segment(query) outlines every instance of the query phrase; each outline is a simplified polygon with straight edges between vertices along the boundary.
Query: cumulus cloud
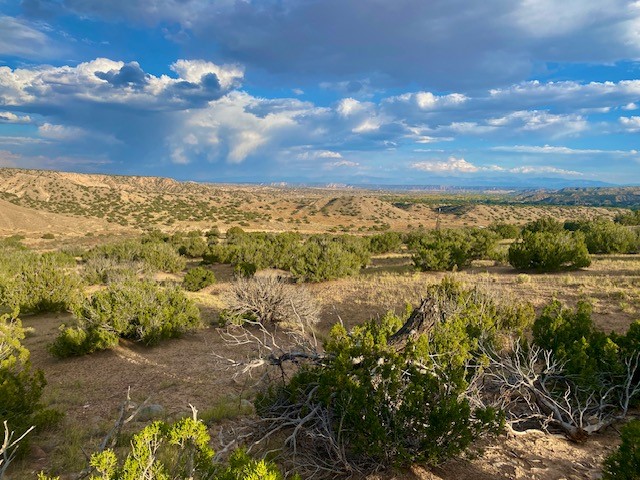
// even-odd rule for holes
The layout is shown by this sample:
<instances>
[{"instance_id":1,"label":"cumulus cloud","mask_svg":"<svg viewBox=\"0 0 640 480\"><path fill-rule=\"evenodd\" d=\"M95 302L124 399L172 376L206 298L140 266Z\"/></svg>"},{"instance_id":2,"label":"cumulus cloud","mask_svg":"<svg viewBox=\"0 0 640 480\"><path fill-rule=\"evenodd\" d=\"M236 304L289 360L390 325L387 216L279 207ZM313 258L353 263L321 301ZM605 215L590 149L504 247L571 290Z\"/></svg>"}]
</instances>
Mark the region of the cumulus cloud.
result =
<instances>
[{"instance_id":1,"label":"cumulus cloud","mask_svg":"<svg viewBox=\"0 0 640 480\"><path fill-rule=\"evenodd\" d=\"M480 169L476 166L462 158L449 157L446 161L425 161L412 163L410 168L417 170L428 172L447 173L474 173L479 171Z\"/></svg>"},{"instance_id":2,"label":"cumulus cloud","mask_svg":"<svg viewBox=\"0 0 640 480\"><path fill-rule=\"evenodd\" d=\"M171 66L178 75L178 79L166 75L156 76L145 73L136 62L128 63L101 58L82 63L76 66L19 68L0 67L0 105L22 107L44 105L48 108L55 106L67 106L69 101L88 102L103 104L116 104L124 107L151 110L168 110L202 106L207 102L219 98L239 83L243 75L242 69L234 65L218 66L209 62L179 60Z\"/></svg>"},{"instance_id":3,"label":"cumulus cloud","mask_svg":"<svg viewBox=\"0 0 640 480\"><path fill-rule=\"evenodd\" d=\"M629 132L636 132L640 131L640 116L632 116L630 117L619 117L619 121L623 128L625 130Z\"/></svg>"},{"instance_id":4,"label":"cumulus cloud","mask_svg":"<svg viewBox=\"0 0 640 480\"><path fill-rule=\"evenodd\" d=\"M534 110L532 111L516 111L502 117L491 118L486 121L488 125L494 127L506 128L525 132L545 130L550 131L553 137L557 137L561 136L574 134L586 130L588 126L587 120L582 115L574 114L554 114L547 111L542 111Z\"/></svg>"},{"instance_id":5,"label":"cumulus cloud","mask_svg":"<svg viewBox=\"0 0 640 480\"><path fill-rule=\"evenodd\" d=\"M0 123L28 124L32 122L32 118L28 115L18 115L12 112L4 111L0 111Z\"/></svg>"},{"instance_id":6,"label":"cumulus cloud","mask_svg":"<svg viewBox=\"0 0 640 480\"><path fill-rule=\"evenodd\" d=\"M478 166L467 161L463 158L450 157L445 161L440 161L436 160L411 163L410 168L421 171L439 174L455 173L474 174L481 172L493 172L515 174L549 174L569 176L583 176L581 172L559 168L552 166L529 166L505 167L498 165L482 165Z\"/></svg>"},{"instance_id":7,"label":"cumulus cloud","mask_svg":"<svg viewBox=\"0 0 640 480\"><path fill-rule=\"evenodd\" d=\"M324 159L341 159L342 157L341 153L333 151L327 150L322 150L318 151L306 151L301 153L297 155L297 158L302 160L319 159L317 158Z\"/></svg>"}]
</instances>

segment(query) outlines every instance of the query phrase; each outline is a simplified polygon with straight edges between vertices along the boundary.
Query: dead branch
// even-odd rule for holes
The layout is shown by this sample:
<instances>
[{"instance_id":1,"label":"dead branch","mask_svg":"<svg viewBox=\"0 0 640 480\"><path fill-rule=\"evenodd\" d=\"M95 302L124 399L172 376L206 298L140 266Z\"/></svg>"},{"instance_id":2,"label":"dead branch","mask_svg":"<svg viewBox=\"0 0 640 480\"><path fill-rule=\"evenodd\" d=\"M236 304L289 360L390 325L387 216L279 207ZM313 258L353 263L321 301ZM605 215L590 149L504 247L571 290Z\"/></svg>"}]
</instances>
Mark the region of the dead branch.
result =
<instances>
[{"instance_id":1,"label":"dead branch","mask_svg":"<svg viewBox=\"0 0 640 480\"><path fill-rule=\"evenodd\" d=\"M434 295L430 297L422 300L418 308L414 309L405 323L398 331L389 337L388 344L400 350L405 346L408 341L416 338L423 334L430 332L436 324L442 322L444 318L438 300Z\"/></svg>"},{"instance_id":2,"label":"dead branch","mask_svg":"<svg viewBox=\"0 0 640 480\"><path fill-rule=\"evenodd\" d=\"M3 422L4 428L4 436L2 444L0 446L0 480L4 478L5 473L12 461L15 459L19 443L36 427L32 426L15 439L15 431L10 431L7 420Z\"/></svg>"},{"instance_id":3,"label":"dead branch","mask_svg":"<svg viewBox=\"0 0 640 480\"><path fill-rule=\"evenodd\" d=\"M564 364L556 359L552 352L535 346L526 349L517 340L512 347L512 355L498 355L493 352L485 351L491 360L491 364L484 374L485 381L498 388L501 406L508 415L508 421L513 425L536 420L543 430L552 425L558 428L572 441L583 441L590 435L603 429L626 416L631 399L640 393L640 385L632 381L640 367L640 353L637 352L625 361L626 371L622 377L603 378L600 389L590 390L564 371Z\"/></svg>"},{"instance_id":4,"label":"dead branch","mask_svg":"<svg viewBox=\"0 0 640 480\"><path fill-rule=\"evenodd\" d=\"M123 427L135 419L140 412L147 404L150 398L145 399L141 404L137 405L131 401L130 394L130 387L128 387L126 400L121 405L119 409L119 414L112 428L103 439L99 445L95 453L97 454L102 452L107 449L115 447L118 438ZM94 468L89 466L84 469L76 476L76 480L83 479L93 472ZM129 414L127 413L133 409L133 413Z\"/></svg>"}]
</instances>

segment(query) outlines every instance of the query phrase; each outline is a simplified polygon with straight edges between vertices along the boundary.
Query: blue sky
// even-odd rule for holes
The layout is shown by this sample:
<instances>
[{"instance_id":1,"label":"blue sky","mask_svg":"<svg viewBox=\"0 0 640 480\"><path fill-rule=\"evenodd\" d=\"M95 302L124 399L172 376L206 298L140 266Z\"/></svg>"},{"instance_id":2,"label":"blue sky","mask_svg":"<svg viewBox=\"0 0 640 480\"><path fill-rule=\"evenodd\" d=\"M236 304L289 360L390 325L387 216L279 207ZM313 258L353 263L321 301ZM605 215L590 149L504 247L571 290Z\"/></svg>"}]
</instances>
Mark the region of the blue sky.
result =
<instances>
[{"instance_id":1,"label":"blue sky","mask_svg":"<svg viewBox=\"0 0 640 480\"><path fill-rule=\"evenodd\" d=\"M427 184L522 183L544 178L640 185L640 1L590 0L279 0L0 0L0 166L125 174L159 175L203 181L308 182Z\"/></svg>"}]
</instances>

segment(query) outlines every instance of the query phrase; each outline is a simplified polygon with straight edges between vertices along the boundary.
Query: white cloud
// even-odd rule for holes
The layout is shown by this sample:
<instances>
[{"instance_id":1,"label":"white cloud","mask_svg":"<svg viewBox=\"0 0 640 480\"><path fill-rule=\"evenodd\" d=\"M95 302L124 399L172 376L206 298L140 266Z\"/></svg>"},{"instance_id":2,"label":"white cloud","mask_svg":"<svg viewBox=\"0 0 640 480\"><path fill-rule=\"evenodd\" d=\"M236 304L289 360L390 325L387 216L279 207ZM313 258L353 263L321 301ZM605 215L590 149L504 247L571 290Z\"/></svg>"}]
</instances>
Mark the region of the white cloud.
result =
<instances>
[{"instance_id":1,"label":"white cloud","mask_svg":"<svg viewBox=\"0 0 640 480\"><path fill-rule=\"evenodd\" d=\"M640 116L632 116L630 117L620 117L619 120L620 123L625 130L629 132L636 132L640 131Z\"/></svg>"},{"instance_id":2,"label":"white cloud","mask_svg":"<svg viewBox=\"0 0 640 480\"><path fill-rule=\"evenodd\" d=\"M553 174L569 176L582 176L582 172L573 171L551 166L531 166L505 167L493 164L478 166L469 162L462 158L450 157L445 161L425 161L413 163L409 166L413 169L427 172L444 174L449 173L467 173L490 172L500 172L514 174Z\"/></svg>"},{"instance_id":3,"label":"white cloud","mask_svg":"<svg viewBox=\"0 0 640 480\"><path fill-rule=\"evenodd\" d=\"M468 162L463 158L450 157L445 161L425 161L412 163L410 168L426 172L447 173L474 173L479 171L480 169L474 165Z\"/></svg>"},{"instance_id":4,"label":"white cloud","mask_svg":"<svg viewBox=\"0 0 640 480\"><path fill-rule=\"evenodd\" d=\"M45 58L56 53L56 47L54 47L54 41L34 25L27 22L27 21L4 15L0 15L0 55L5 56L15 56L27 58Z\"/></svg>"},{"instance_id":5,"label":"white cloud","mask_svg":"<svg viewBox=\"0 0 640 480\"><path fill-rule=\"evenodd\" d=\"M639 152L635 150L624 151L626 150L613 150L591 149L581 149L571 148L564 146L556 146L548 145L540 146L516 145L514 146L501 146L491 147L491 150L496 151L520 153L542 154L565 155L635 155Z\"/></svg>"},{"instance_id":6,"label":"white cloud","mask_svg":"<svg viewBox=\"0 0 640 480\"><path fill-rule=\"evenodd\" d=\"M342 167L347 168L354 168L359 166L361 165L357 162L345 160L340 161L332 162L331 162L324 165L328 168L338 168Z\"/></svg>"},{"instance_id":7,"label":"white cloud","mask_svg":"<svg viewBox=\"0 0 640 480\"><path fill-rule=\"evenodd\" d=\"M552 103L557 108L565 109L594 108L629 105L636 101L640 93L640 80L630 80L581 83L575 81L545 82L535 80L514 84L505 88L493 89L489 90L489 98L493 104L518 105L522 108L527 108L546 103Z\"/></svg>"},{"instance_id":8,"label":"white cloud","mask_svg":"<svg viewBox=\"0 0 640 480\"><path fill-rule=\"evenodd\" d=\"M240 81L244 75L244 67L237 64L230 64L220 66L208 61L198 60L178 60L169 68L177 73L179 77L189 82L195 83L199 83L204 75L214 73L217 77L223 90L229 90L238 86Z\"/></svg>"},{"instance_id":9,"label":"white cloud","mask_svg":"<svg viewBox=\"0 0 640 480\"><path fill-rule=\"evenodd\" d=\"M348 117L356 113L363 111L366 107L363 103L353 98L348 97L341 100L338 104L336 110L340 116L344 117Z\"/></svg>"},{"instance_id":10,"label":"white cloud","mask_svg":"<svg viewBox=\"0 0 640 480\"><path fill-rule=\"evenodd\" d=\"M4 111L0 111L0 123L30 124L32 121L31 117L27 115L18 115L12 112Z\"/></svg>"},{"instance_id":11,"label":"white cloud","mask_svg":"<svg viewBox=\"0 0 640 480\"><path fill-rule=\"evenodd\" d=\"M522 166L508 169L507 171L511 173L524 174L536 174L547 173L564 175L573 176L582 176L583 174L577 171L567 170L551 166Z\"/></svg>"},{"instance_id":12,"label":"white cloud","mask_svg":"<svg viewBox=\"0 0 640 480\"><path fill-rule=\"evenodd\" d=\"M420 91L413 93L407 93L385 99L384 102L390 104L405 104L414 105L421 110L435 110L450 107L457 107L463 104L469 100L469 98L463 94L455 93L442 96L439 96L427 91Z\"/></svg>"},{"instance_id":13,"label":"white cloud","mask_svg":"<svg viewBox=\"0 0 640 480\"><path fill-rule=\"evenodd\" d=\"M243 74L241 68L235 65L218 66L210 62L179 60L171 68L179 75L177 79L164 75L158 77L144 73L136 62L128 63L101 58L73 66L18 68L0 67L0 105L13 106L59 106L68 108L71 101L121 105L125 107L158 110L182 109L202 105L219 97L239 84Z\"/></svg>"},{"instance_id":14,"label":"white cloud","mask_svg":"<svg viewBox=\"0 0 640 480\"><path fill-rule=\"evenodd\" d=\"M341 159L342 157L341 153L333 151L327 150L321 150L317 151L306 151L301 153L297 155L297 158L301 160L319 159Z\"/></svg>"},{"instance_id":15,"label":"white cloud","mask_svg":"<svg viewBox=\"0 0 640 480\"><path fill-rule=\"evenodd\" d=\"M306 104L291 102L287 108L253 97L244 92L234 91L217 101L211 103L205 108L194 111L185 116L183 125L169 140L174 161L184 164L183 158L203 156L212 162L222 156L231 164L239 164L253 154L271 152L278 145L297 138L301 138L303 133L296 119L300 115L314 113ZM274 107L273 111L269 111L269 106ZM260 115L255 114L252 110L256 110Z\"/></svg>"},{"instance_id":16,"label":"white cloud","mask_svg":"<svg viewBox=\"0 0 640 480\"><path fill-rule=\"evenodd\" d=\"M636 103L632 102L630 102L622 107L623 111L624 110L630 111L638 109L638 105Z\"/></svg>"},{"instance_id":17,"label":"white cloud","mask_svg":"<svg viewBox=\"0 0 640 480\"><path fill-rule=\"evenodd\" d=\"M39 135L47 139L60 140L74 140L84 137L89 133L85 130L77 127L72 127L61 125L56 125L48 123L45 123L38 127L38 131Z\"/></svg>"}]
</instances>

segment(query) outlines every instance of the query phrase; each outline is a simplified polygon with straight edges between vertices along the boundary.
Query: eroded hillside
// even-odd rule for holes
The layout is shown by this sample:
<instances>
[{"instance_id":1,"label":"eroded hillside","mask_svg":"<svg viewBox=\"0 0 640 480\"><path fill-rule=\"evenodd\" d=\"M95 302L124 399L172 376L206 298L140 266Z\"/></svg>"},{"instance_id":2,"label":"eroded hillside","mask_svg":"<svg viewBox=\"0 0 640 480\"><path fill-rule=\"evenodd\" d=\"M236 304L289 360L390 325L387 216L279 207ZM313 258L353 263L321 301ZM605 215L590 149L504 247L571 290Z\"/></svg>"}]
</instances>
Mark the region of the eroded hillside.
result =
<instances>
[{"instance_id":1,"label":"eroded hillside","mask_svg":"<svg viewBox=\"0 0 640 480\"><path fill-rule=\"evenodd\" d=\"M380 231L390 229L402 231L419 228L470 226L486 226L493 222L508 222L521 224L543 216L551 216L559 220L574 219L613 218L621 209L567 205L549 205L549 193L535 198L542 204L524 203L520 199L490 192L465 196L443 193L407 192L399 193L345 188L301 188L243 185L221 185L181 182L166 178L150 177L94 175L36 170L0 169L0 199L4 200L1 230L5 232L44 233L54 230L58 234L101 231L116 228L128 230L157 229L168 231L210 227L216 225L225 230L233 225L254 230L316 232L333 231L360 233ZM42 213L61 215L43 221ZM10 204L22 208L16 211ZM636 194L630 190L627 196Z\"/></svg>"}]
</instances>

